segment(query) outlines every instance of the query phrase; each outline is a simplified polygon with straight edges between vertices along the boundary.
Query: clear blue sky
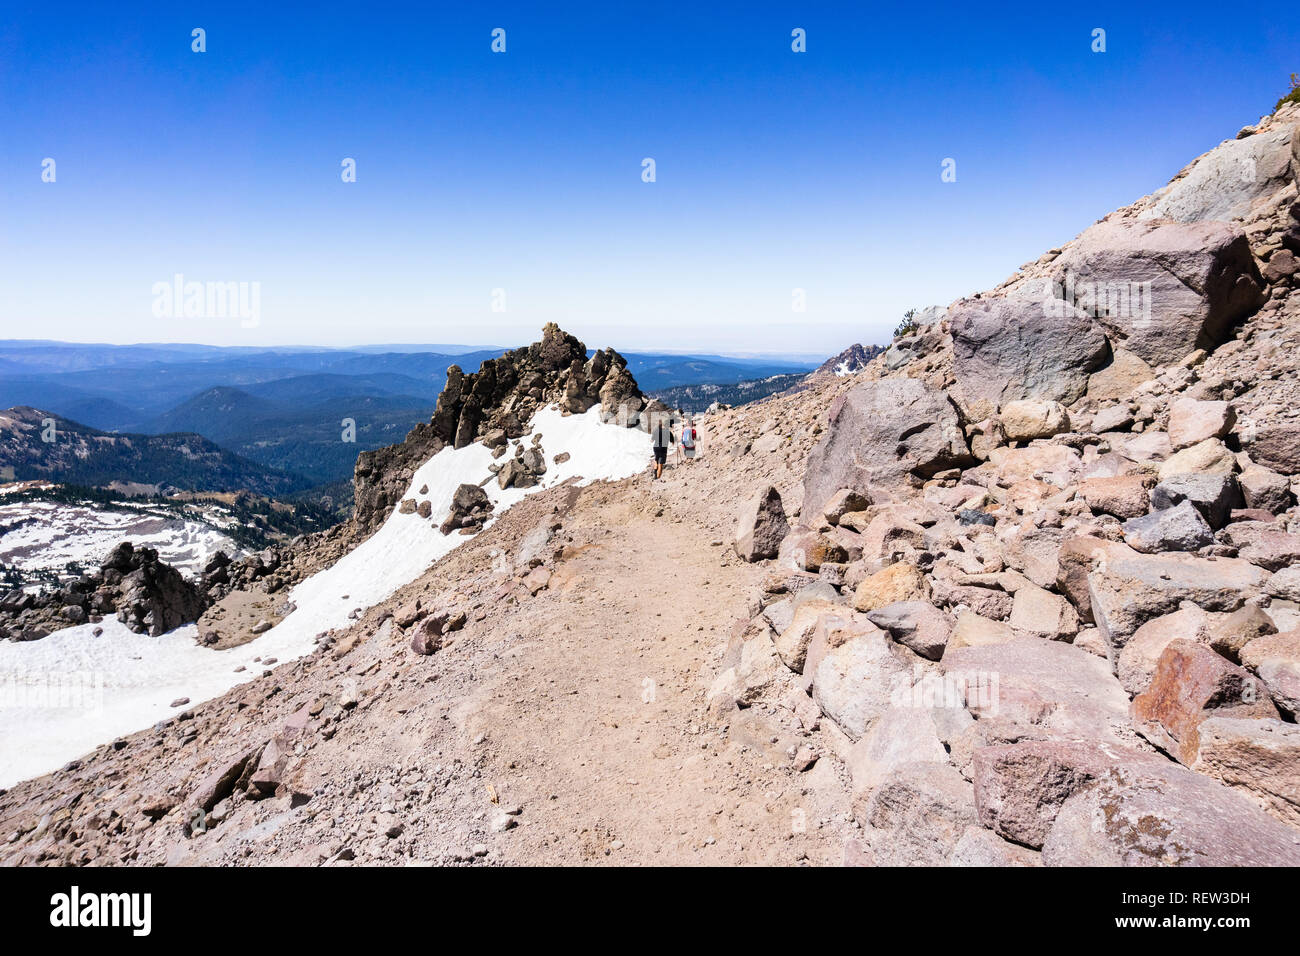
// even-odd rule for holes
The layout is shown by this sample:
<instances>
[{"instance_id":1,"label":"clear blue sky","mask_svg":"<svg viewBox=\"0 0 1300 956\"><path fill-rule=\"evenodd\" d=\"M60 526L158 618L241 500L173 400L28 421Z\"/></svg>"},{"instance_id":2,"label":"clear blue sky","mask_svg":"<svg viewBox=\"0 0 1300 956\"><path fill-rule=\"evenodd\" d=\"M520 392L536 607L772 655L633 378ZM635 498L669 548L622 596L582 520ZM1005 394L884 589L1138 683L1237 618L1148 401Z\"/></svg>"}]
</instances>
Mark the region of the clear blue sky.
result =
<instances>
[{"instance_id":1,"label":"clear blue sky","mask_svg":"<svg viewBox=\"0 0 1300 956\"><path fill-rule=\"evenodd\" d=\"M1300 18L1285 5L1098 3L1015 7L845 4L429 3L310 5L291 13L230 4L5 4L0 26L0 336L95 341L190 341L238 345L530 341L545 321L556 320L594 346L670 350L825 352L886 338L901 312L989 287L1104 214L1162 185L1185 163L1269 110L1300 66ZM190 280L260 282L260 321L250 329L228 318L155 318L152 286L178 273ZM507 53L490 52L492 28L506 29ZM191 53L192 28L206 29L207 53ZM357 183L340 181L343 158L357 160ZM793 28L807 30L807 53L791 52ZM655 158L657 182L642 183L642 158ZM43 158L56 159L56 183L41 182ZM956 159L957 182L941 182L941 162ZM1106 29L1106 53L1090 51L1095 27ZM806 289L806 312L792 312L792 289ZM496 288L505 289L506 312L491 311Z\"/></svg>"}]
</instances>

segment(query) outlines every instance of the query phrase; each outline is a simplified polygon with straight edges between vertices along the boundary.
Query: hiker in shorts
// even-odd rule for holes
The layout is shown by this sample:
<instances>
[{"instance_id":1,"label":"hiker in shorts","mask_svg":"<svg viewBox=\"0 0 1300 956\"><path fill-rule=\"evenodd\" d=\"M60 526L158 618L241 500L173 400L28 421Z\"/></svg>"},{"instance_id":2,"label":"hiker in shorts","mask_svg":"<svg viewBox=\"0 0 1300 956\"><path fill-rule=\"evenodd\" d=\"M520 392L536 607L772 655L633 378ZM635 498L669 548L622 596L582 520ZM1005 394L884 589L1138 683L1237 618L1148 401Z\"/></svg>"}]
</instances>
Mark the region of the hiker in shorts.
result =
<instances>
[{"instance_id":1,"label":"hiker in shorts","mask_svg":"<svg viewBox=\"0 0 1300 956\"><path fill-rule=\"evenodd\" d=\"M675 439L669 418L665 415L656 417L651 429L654 458L654 478L659 480L666 464L668 451L675 443Z\"/></svg>"},{"instance_id":2,"label":"hiker in shorts","mask_svg":"<svg viewBox=\"0 0 1300 956\"><path fill-rule=\"evenodd\" d=\"M696 457L698 435L693 422L693 418L688 418L682 428L679 447L681 457L689 461Z\"/></svg>"}]
</instances>

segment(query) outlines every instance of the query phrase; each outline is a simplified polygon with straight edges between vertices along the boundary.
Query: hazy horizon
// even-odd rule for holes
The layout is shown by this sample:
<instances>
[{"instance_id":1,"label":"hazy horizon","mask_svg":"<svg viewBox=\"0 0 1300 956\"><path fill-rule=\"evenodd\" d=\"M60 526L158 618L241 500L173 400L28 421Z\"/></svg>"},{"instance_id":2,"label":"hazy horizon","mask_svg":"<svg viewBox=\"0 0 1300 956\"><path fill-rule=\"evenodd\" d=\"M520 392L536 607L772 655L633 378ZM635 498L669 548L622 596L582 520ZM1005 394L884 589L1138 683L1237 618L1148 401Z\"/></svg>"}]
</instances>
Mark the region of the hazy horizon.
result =
<instances>
[{"instance_id":1,"label":"hazy horizon","mask_svg":"<svg viewBox=\"0 0 1300 956\"><path fill-rule=\"evenodd\" d=\"M451 355L463 352L502 351L519 348L540 340L541 329L531 341L505 344L495 342L477 343L380 342L325 345L301 342L278 344L217 344L192 340L171 342L163 341L118 342L38 338L16 338L0 339L0 347L70 346L74 347L208 349L355 351L376 352L386 350L401 352L428 352ZM849 343L832 353L783 350L715 351L650 347L621 347L614 343L593 344L583 341L591 352L607 347L626 354L641 354L703 356L741 360L752 358L783 358L795 361L819 362L856 344L869 345L874 343Z\"/></svg>"}]
</instances>

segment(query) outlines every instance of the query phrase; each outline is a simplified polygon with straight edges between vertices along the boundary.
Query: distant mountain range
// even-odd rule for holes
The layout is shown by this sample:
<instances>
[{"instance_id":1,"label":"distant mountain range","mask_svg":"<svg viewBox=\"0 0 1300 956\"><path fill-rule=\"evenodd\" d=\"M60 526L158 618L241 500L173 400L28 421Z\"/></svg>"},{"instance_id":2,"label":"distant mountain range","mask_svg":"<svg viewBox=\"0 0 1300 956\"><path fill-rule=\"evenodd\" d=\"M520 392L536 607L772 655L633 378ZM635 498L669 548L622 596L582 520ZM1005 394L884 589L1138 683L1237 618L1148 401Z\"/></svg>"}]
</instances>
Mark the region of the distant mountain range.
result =
<instances>
[{"instance_id":1,"label":"distant mountain range","mask_svg":"<svg viewBox=\"0 0 1300 956\"><path fill-rule=\"evenodd\" d=\"M273 498L303 489L308 483L304 478L279 472L235 454L196 433L160 435L112 434L93 429L49 412L21 405L0 412L0 481L39 480L93 487L107 486L115 482L190 490L227 491L246 490Z\"/></svg>"},{"instance_id":2,"label":"distant mountain range","mask_svg":"<svg viewBox=\"0 0 1300 956\"><path fill-rule=\"evenodd\" d=\"M629 368L643 392L649 393L682 386L734 384L753 381L783 374L807 373L817 367L817 363L798 360L748 359L725 358L714 356L686 356L639 354L625 354Z\"/></svg>"},{"instance_id":3,"label":"distant mountain range","mask_svg":"<svg viewBox=\"0 0 1300 956\"><path fill-rule=\"evenodd\" d=\"M661 389L648 393L671 407L692 414L703 412L716 402L733 407L748 404L785 391L804 381L808 373L801 372L771 375L762 378L726 384L708 384L677 386Z\"/></svg>"},{"instance_id":4,"label":"distant mountain range","mask_svg":"<svg viewBox=\"0 0 1300 956\"><path fill-rule=\"evenodd\" d=\"M273 495L350 480L357 453L401 441L415 424L429 420L451 364L473 373L484 359L498 357L503 349L446 344L423 346L398 345L335 349L304 347L262 348L156 344L118 346L0 339L0 408L21 406L52 414L65 422L69 434L85 436L119 433L120 442L86 438L81 447L99 449L85 461L49 457L44 447L35 457L0 461L35 477L52 477L51 469L65 472L58 480L97 485L111 480L216 490L246 476L249 490ZM806 360L636 353L627 355L628 366L644 392L708 384L729 385L811 370L815 364ZM173 454L182 447L216 463L218 452L226 455L206 486L191 456Z\"/></svg>"}]
</instances>

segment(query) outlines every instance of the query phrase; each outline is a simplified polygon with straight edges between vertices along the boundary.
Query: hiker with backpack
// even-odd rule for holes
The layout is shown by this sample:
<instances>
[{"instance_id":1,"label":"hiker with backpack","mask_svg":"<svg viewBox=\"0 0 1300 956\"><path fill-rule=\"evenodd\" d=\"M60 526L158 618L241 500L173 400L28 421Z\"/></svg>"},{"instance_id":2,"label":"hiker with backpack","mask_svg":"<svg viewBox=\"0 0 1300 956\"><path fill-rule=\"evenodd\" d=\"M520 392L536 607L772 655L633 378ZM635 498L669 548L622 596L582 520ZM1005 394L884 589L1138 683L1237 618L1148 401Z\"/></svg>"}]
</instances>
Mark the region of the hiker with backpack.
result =
<instances>
[{"instance_id":1,"label":"hiker with backpack","mask_svg":"<svg viewBox=\"0 0 1300 956\"><path fill-rule=\"evenodd\" d=\"M659 480L666 464L668 449L674 445L675 439L672 429L670 420L667 415L659 415L654 418L651 430L654 458L654 478Z\"/></svg>"},{"instance_id":2,"label":"hiker with backpack","mask_svg":"<svg viewBox=\"0 0 1300 956\"><path fill-rule=\"evenodd\" d=\"M680 455L689 461L696 457L698 434L694 426L693 418L688 418L682 427L679 447Z\"/></svg>"}]
</instances>

